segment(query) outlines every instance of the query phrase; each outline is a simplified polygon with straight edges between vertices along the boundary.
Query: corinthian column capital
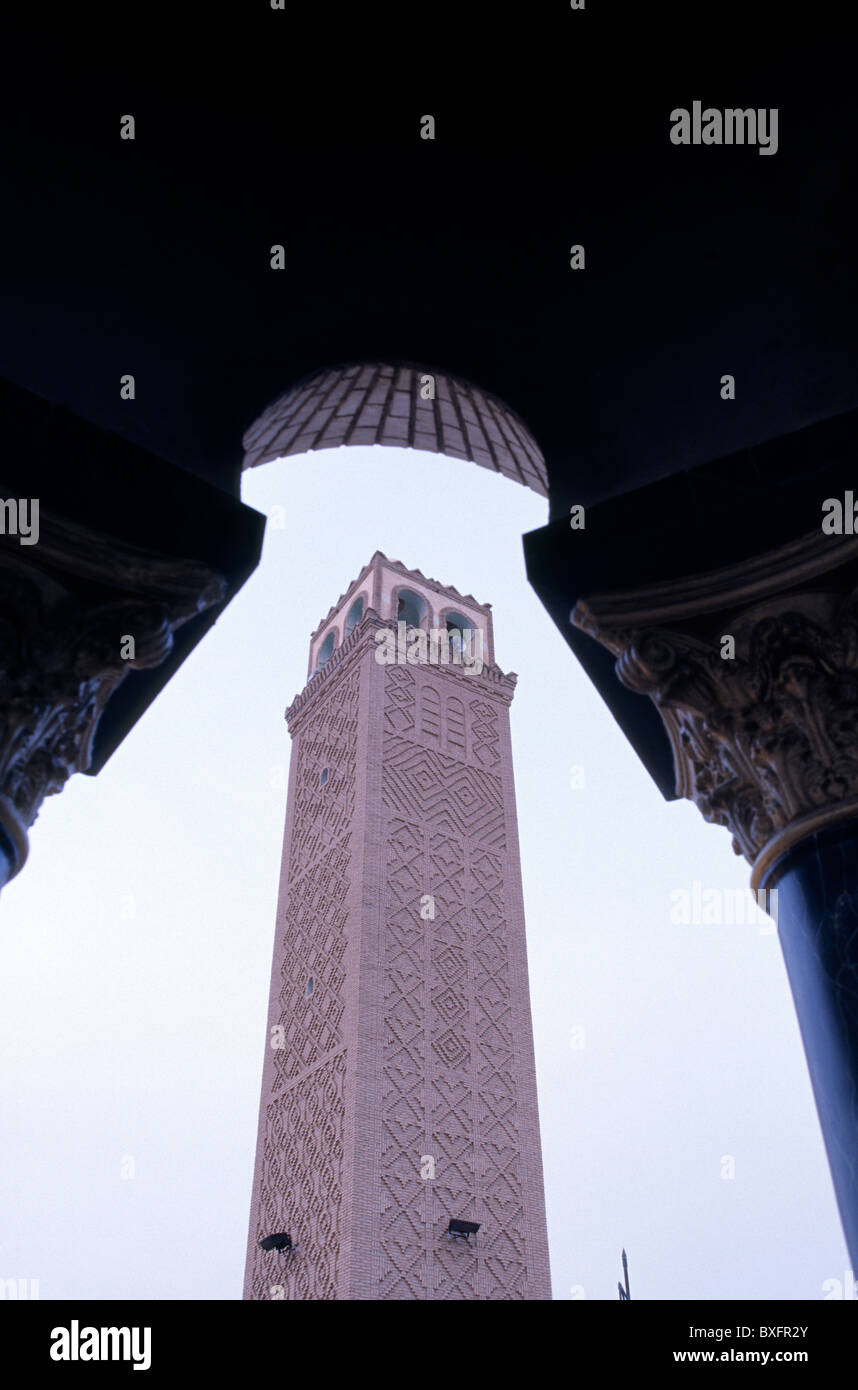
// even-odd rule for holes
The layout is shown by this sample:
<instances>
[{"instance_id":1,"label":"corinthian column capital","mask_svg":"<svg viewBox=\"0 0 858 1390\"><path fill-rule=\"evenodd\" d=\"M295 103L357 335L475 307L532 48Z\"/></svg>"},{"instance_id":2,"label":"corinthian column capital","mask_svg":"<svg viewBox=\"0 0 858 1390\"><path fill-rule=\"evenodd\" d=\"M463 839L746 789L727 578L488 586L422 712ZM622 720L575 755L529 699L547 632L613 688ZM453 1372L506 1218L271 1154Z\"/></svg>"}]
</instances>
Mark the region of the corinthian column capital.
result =
<instances>
[{"instance_id":1,"label":"corinthian column capital","mask_svg":"<svg viewBox=\"0 0 858 1390\"><path fill-rule=\"evenodd\" d=\"M858 541L852 538L815 534L739 565L628 593L599 595L578 602L571 619L615 654L617 675L628 688L650 697L658 708L672 746L678 794L695 802L707 820L726 826L732 832L734 849L752 864L752 886L757 888L776 859L801 839L834 822L858 816Z\"/></svg>"},{"instance_id":2,"label":"corinthian column capital","mask_svg":"<svg viewBox=\"0 0 858 1390\"><path fill-rule=\"evenodd\" d=\"M130 671L157 665L171 652L174 633L183 623L224 596L224 579L199 563L150 552L43 514L38 545L22 547L6 536L0 552L0 828L14 851L13 873L19 871L28 853L27 831L36 818L44 797L60 791L71 774L89 767L94 736L106 704Z\"/></svg>"}]
</instances>

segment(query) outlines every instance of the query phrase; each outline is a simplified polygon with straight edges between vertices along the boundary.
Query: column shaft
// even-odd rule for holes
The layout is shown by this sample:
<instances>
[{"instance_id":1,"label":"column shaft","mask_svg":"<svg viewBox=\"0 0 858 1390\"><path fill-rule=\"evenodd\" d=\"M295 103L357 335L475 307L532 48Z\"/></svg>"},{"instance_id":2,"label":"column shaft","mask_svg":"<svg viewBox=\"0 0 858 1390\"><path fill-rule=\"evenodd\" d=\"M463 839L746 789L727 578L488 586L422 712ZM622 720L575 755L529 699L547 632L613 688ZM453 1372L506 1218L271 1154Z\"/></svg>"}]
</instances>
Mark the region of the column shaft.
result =
<instances>
[{"instance_id":1,"label":"column shaft","mask_svg":"<svg viewBox=\"0 0 858 1390\"><path fill-rule=\"evenodd\" d=\"M799 843L771 868L764 887L777 887L779 933L847 1244L854 1269L858 1267L858 822L852 821L818 833Z\"/></svg>"}]
</instances>

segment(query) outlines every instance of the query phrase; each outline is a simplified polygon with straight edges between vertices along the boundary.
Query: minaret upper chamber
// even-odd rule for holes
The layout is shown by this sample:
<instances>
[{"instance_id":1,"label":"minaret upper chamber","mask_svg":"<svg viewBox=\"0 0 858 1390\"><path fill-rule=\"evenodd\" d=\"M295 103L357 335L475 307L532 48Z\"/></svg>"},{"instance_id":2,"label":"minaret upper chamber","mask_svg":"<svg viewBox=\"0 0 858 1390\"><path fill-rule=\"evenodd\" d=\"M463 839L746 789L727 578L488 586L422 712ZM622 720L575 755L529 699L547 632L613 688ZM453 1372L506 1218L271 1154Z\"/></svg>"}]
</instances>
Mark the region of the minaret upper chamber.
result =
<instances>
[{"instance_id":1,"label":"minaret upper chamber","mask_svg":"<svg viewBox=\"0 0 858 1390\"><path fill-rule=\"evenodd\" d=\"M470 666L494 664L494 649L491 607L423 575L419 570L411 570L377 550L372 558L326 616L311 636L308 676L315 675L343 644L370 609L377 614L397 640L397 657L404 651L406 664L415 664L422 659L432 663ZM400 634L399 623L415 633ZM409 646L414 654L410 661L407 654Z\"/></svg>"}]
</instances>

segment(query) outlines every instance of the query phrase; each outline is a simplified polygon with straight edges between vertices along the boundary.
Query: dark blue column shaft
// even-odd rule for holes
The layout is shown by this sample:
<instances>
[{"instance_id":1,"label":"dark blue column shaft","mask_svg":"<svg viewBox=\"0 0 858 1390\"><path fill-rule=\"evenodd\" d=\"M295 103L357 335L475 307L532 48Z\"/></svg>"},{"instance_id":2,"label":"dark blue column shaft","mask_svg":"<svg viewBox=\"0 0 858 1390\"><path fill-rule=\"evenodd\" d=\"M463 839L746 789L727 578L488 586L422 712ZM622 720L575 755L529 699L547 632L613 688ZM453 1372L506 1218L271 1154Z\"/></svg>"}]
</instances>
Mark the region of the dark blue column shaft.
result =
<instances>
[{"instance_id":1,"label":"dark blue column shaft","mask_svg":"<svg viewBox=\"0 0 858 1390\"><path fill-rule=\"evenodd\" d=\"M852 820L805 839L774 865L763 887L777 887L778 928L852 1267L858 1271L858 822Z\"/></svg>"},{"instance_id":2,"label":"dark blue column shaft","mask_svg":"<svg viewBox=\"0 0 858 1390\"><path fill-rule=\"evenodd\" d=\"M0 891L13 875L16 865L16 858L13 846L3 829L0 826Z\"/></svg>"}]
</instances>

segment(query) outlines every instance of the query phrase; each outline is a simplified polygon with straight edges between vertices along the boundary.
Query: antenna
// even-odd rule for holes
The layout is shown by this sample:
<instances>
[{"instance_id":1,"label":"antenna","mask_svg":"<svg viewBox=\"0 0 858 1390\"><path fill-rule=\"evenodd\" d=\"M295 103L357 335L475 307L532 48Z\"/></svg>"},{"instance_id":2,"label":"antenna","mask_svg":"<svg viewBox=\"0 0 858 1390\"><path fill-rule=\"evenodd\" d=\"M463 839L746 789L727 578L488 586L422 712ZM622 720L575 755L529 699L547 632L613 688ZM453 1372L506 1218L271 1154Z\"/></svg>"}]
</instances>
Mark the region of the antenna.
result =
<instances>
[{"instance_id":1,"label":"antenna","mask_svg":"<svg viewBox=\"0 0 858 1390\"><path fill-rule=\"evenodd\" d=\"M622 1251L622 1261L625 1283L625 1287L618 1281L619 1301L630 1301L629 1281L627 1255L624 1248Z\"/></svg>"}]
</instances>

